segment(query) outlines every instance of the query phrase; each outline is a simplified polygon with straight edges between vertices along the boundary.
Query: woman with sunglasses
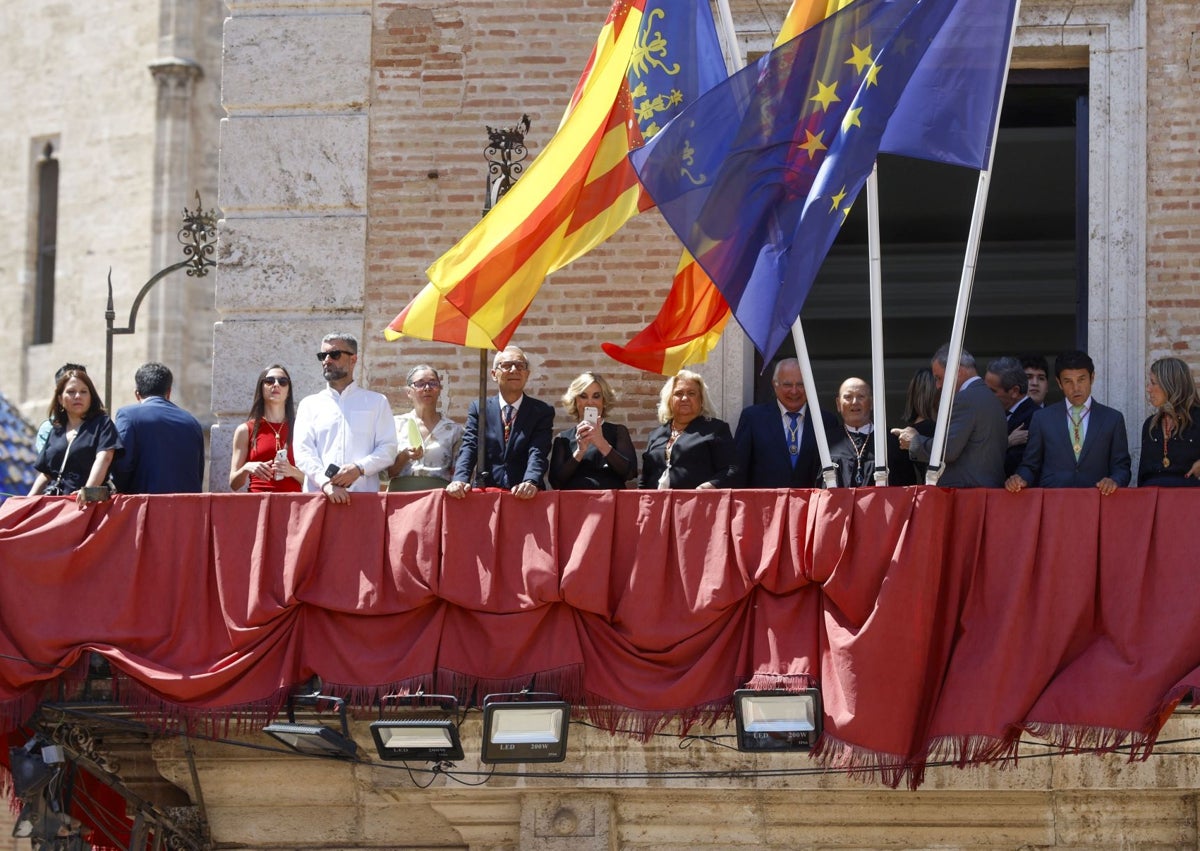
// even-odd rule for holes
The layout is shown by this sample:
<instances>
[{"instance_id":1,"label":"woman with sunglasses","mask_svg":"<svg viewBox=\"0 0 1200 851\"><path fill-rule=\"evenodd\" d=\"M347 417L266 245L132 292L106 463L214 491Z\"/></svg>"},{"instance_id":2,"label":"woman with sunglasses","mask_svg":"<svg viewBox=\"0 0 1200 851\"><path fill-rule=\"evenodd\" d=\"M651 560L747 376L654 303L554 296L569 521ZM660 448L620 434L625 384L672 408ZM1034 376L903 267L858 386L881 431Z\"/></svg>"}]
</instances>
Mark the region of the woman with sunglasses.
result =
<instances>
[{"instance_id":1,"label":"woman with sunglasses","mask_svg":"<svg viewBox=\"0 0 1200 851\"><path fill-rule=\"evenodd\" d=\"M274 364L259 373L248 421L238 426L234 434L229 482L231 490L240 491L249 479L249 492L301 492L305 474L295 465L291 439L295 420L295 407L289 373L282 365Z\"/></svg>"},{"instance_id":2,"label":"woman with sunglasses","mask_svg":"<svg viewBox=\"0 0 1200 851\"><path fill-rule=\"evenodd\" d=\"M412 368L407 375L407 394L413 405L413 410L395 418L399 449L394 462L386 471L390 478L388 491L419 491L445 488L452 478L464 430L463 426L443 416L438 410L443 383L439 374L432 366L421 364Z\"/></svg>"}]
</instances>

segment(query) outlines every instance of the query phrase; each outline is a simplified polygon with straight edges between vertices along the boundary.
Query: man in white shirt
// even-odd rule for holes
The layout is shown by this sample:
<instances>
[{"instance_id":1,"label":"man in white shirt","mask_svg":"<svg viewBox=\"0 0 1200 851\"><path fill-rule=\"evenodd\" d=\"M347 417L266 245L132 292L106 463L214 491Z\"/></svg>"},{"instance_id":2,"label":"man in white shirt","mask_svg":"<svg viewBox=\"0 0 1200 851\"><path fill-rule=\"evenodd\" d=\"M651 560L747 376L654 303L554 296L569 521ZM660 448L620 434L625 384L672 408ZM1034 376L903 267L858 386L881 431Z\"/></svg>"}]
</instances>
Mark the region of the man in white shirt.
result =
<instances>
[{"instance_id":1,"label":"man in white shirt","mask_svg":"<svg viewBox=\"0 0 1200 851\"><path fill-rule=\"evenodd\" d=\"M327 385L326 389L302 399L296 414L294 446L296 464L306 475L304 486L306 492L323 492L332 503L349 503L349 492L378 492L380 487L379 473L391 464L397 453L397 437L390 405L386 397L358 386L352 378L357 361L358 341L351 333L336 333L325 336L318 356Z\"/></svg>"}]
</instances>

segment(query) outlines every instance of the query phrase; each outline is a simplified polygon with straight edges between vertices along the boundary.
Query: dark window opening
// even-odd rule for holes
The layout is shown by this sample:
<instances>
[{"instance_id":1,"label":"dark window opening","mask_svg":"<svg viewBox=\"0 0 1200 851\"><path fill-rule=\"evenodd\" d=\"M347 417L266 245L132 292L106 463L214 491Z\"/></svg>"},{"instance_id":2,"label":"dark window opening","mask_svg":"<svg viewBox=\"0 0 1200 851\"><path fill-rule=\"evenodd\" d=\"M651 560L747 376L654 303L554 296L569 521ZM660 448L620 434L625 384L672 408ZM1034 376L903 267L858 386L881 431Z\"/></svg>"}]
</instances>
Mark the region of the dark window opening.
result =
<instances>
[{"instance_id":1,"label":"dark window opening","mask_svg":"<svg viewBox=\"0 0 1200 851\"><path fill-rule=\"evenodd\" d=\"M53 145L47 142L38 165L37 245L33 331L32 343L36 344L52 342L53 337L55 286L56 241L59 174L59 163L54 157Z\"/></svg>"},{"instance_id":2,"label":"dark window opening","mask_svg":"<svg viewBox=\"0 0 1200 851\"><path fill-rule=\"evenodd\" d=\"M1015 71L1010 75L993 169L965 341L983 371L994 357L1040 352L1051 361L1058 350L1086 346L1087 71ZM933 351L949 339L978 175L974 170L882 154L879 159L880 220L883 279L883 327L888 421L898 425L909 380L917 367L926 366ZM822 408L831 408L840 382L853 375L871 381L866 196L861 192L817 279L801 314ZM770 373L756 354L756 401L771 400ZM776 357L795 356L790 336Z\"/></svg>"}]
</instances>

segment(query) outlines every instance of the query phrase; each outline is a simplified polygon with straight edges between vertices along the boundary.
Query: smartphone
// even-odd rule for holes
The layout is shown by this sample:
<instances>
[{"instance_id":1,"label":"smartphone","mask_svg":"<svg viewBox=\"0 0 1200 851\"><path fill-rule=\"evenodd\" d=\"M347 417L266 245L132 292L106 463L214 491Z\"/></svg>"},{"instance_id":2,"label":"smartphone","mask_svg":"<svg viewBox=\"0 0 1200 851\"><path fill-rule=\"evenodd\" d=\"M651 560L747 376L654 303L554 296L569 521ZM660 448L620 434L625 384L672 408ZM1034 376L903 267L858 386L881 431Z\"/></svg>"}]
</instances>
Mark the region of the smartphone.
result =
<instances>
[{"instance_id":1,"label":"smartphone","mask_svg":"<svg viewBox=\"0 0 1200 851\"><path fill-rule=\"evenodd\" d=\"M593 406L585 406L583 414L583 419L594 427L598 424L598 408Z\"/></svg>"},{"instance_id":2,"label":"smartphone","mask_svg":"<svg viewBox=\"0 0 1200 851\"><path fill-rule=\"evenodd\" d=\"M325 474L328 478L332 478L337 475L340 471L340 467L336 464L331 464L325 469Z\"/></svg>"},{"instance_id":3,"label":"smartphone","mask_svg":"<svg viewBox=\"0 0 1200 851\"><path fill-rule=\"evenodd\" d=\"M276 465L283 463L287 463L287 449L279 449L275 456L275 461ZM281 480L285 477L282 469L276 468L274 475L275 480Z\"/></svg>"}]
</instances>

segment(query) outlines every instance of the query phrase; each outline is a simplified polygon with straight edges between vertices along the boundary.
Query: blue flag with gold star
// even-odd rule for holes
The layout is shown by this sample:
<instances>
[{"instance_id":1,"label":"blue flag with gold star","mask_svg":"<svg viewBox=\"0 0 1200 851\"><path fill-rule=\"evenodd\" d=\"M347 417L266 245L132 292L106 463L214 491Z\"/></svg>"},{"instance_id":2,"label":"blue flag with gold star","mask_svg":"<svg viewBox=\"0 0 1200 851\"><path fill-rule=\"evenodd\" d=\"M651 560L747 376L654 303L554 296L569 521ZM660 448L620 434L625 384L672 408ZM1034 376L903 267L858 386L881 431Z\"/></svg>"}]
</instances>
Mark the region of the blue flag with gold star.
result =
<instances>
[{"instance_id":1,"label":"blue flag with gold star","mask_svg":"<svg viewBox=\"0 0 1200 851\"><path fill-rule=\"evenodd\" d=\"M936 62L963 63L964 47L942 32L951 16L963 22L970 6L972 34L993 39L1012 18L1014 0L857 0L774 50L701 97L630 158L643 185L681 240L721 291L756 348L769 360L791 329L825 257L869 173L902 100L905 108L888 138L898 152L968 165L986 153L1007 54L1009 31L1003 32L1001 53L991 44L963 67L936 68ZM907 91L911 82L926 87L950 80L936 98L931 90Z\"/></svg>"}]
</instances>

